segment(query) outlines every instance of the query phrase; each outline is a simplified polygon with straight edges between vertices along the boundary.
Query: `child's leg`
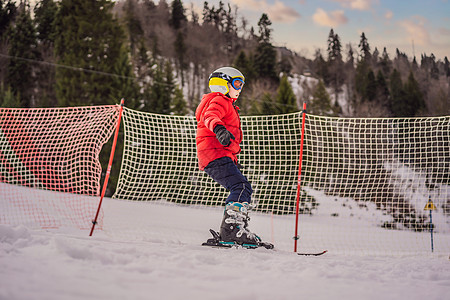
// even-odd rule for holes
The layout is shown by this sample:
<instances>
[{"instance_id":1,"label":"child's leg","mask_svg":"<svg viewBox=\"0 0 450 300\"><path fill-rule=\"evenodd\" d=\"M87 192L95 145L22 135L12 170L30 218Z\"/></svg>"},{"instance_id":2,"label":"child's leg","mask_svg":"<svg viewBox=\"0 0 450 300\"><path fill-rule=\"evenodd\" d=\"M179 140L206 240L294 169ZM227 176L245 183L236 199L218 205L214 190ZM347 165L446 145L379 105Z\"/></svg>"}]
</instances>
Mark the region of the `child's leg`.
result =
<instances>
[{"instance_id":1,"label":"child's leg","mask_svg":"<svg viewBox=\"0 0 450 300\"><path fill-rule=\"evenodd\" d=\"M226 203L231 202L251 202L251 195L253 191L251 186L247 179L240 171L230 157L224 157L215 160L209 164L205 169L205 172L217 182L223 186L230 191L230 194L226 200Z\"/></svg>"}]
</instances>

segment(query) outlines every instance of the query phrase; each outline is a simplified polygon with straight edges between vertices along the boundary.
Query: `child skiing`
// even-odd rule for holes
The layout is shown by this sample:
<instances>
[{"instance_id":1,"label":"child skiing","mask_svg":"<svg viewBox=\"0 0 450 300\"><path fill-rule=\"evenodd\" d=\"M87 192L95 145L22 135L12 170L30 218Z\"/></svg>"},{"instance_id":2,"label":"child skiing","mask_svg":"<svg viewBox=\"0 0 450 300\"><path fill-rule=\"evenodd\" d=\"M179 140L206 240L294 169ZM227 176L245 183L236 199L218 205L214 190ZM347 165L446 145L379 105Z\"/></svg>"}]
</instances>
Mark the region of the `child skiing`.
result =
<instances>
[{"instance_id":1,"label":"child skiing","mask_svg":"<svg viewBox=\"0 0 450 300\"><path fill-rule=\"evenodd\" d=\"M204 95L196 111L197 127L197 134L196 139L199 168L204 171L213 179L227 189L230 193L225 203L225 209L219 235L213 233L216 243L220 241L228 245L233 244L258 246L262 244L261 239L255 234L248 230L248 211L250 207L252 188L250 183L238 168L237 157L241 150L240 146L243 136L238 110L235 103L241 92L245 82L245 76L238 70L231 67L223 67L214 71L209 78L209 86L211 93Z\"/></svg>"}]
</instances>

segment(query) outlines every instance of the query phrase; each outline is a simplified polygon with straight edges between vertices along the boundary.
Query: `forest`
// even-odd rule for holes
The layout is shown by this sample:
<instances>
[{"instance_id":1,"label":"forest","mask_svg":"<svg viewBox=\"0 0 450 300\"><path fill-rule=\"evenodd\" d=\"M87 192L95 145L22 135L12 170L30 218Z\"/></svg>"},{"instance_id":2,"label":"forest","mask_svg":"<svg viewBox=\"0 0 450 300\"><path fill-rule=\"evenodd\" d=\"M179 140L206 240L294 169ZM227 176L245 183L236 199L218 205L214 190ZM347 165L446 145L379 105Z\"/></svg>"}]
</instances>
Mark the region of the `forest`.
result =
<instances>
[{"instance_id":1,"label":"forest","mask_svg":"<svg viewBox=\"0 0 450 300\"><path fill-rule=\"evenodd\" d=\"M233 65L246 75L246 85L240 99L241 114L246 115L261 115L287 113L301 110L301 103L306 102L311 113L321 115L351 117L404 117L445 115L450 113L450 64L447 57L437 58L432 54L421 54L420 58L410 57L397 48L395 57L389 57L386 49L372 48L366 35L362 32L358 47L342 43L338 33L331 27L328 37L324 37L324 50L317 49L312 59L305 58L285 47L274 47L272 23L265 12L254 26L239 13L239 7L221 1L214 5L205 1L201 15L180 0L122 0L118 1L100 0L43 0L32 6L26 1L0 0L0 107L47 107L115 104L125 97L127 107L143 111L163 114L192 115L203 94L208 92L207 79L212 70L224 65ZM316 84L306 86L302 95L295 94L290 83L295 74L312 78ZM342 102L335 100L343 97L347 107L343 110Z\"/></svg>"}]
</instances>

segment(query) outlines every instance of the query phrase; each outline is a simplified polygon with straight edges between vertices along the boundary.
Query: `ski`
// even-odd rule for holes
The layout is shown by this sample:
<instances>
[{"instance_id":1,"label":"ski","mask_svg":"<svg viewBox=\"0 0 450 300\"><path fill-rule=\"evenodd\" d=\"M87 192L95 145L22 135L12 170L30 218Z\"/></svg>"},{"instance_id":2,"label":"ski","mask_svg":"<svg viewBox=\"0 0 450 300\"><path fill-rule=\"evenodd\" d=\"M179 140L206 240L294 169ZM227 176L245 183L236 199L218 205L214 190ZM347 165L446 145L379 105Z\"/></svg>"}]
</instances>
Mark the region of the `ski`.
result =
<instances>
[{"instance_id":1,"label":"ski","mask_svg":"<svg viewBox=\"0 0 450 300\"><path fill-rule=\"evenodd\" d=\"M316 253L297 253L298 255L305 256L319 256L324 254L328 252L329 251L325 250L324 251Z\"/></svg>"},{"instance_id":2,"label":"ski","mask_svg":"<svg viewBox=\"0 0 450 300\"><path fill-rule=\"evenodd\" d=\"M213 237L202 244L202 246L207 246L217 248L233 248L231 247L239 248L254 249L258 248L263 247L267 249L274 249L274 245L269 243L260 241L258 244L240 244L233 242L226 242L221 240L220 237L219 233L211 229L209 230Z\"/></svg>"},{"instance_id":3,"label":"ski","mask_svg":"<svg viewBox=\"0 0 450 300\"><path fill-rule=\"evenodd\" d=\"M206 242L202 243L202 246L207 246L217 248L239 248L254 249L258 248L263 247L267 249L275 249L273 244L261 241L256 244L240 244L233 242L226 242L221 240L219 233L212 229L209 229L210 232L213 238L208 239ZM297 253L298 255L303 256L320 256L328 252L328 250L323 250L325 251L315 253L311 252L312 253Z\"/></svg>"}]
</instances>

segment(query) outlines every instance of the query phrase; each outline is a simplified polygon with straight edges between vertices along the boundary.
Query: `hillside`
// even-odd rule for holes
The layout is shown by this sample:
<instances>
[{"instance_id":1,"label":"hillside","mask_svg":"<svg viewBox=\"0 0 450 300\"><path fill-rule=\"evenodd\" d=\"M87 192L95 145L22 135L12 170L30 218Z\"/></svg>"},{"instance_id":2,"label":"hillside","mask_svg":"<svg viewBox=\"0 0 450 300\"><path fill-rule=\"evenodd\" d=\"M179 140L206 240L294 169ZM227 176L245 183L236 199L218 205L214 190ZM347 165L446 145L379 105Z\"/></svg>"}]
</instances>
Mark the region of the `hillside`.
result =
<instances>
[{"instance_id":1,"label":"hillside","mask_svg":"<svg viewBox=\"0 0 450 300\"><path fill-rule=\"evenodd\" d=\"M93 2L85 0L61 1L48 0L40 2L33 8L10 0L0 6L5 18L0 39L0 107L35 107L114 104L122 97L126 99L128 107L156 113L184 115L193 113L202 94L207 92L207 78L214 69L224 65L234 65L245 74L247 83L240 100L243 115L287 113L300 110L301 102L307 102L310 113L350 117L402 117L446 115L450 113L449 96L450 64L447 57L438 58L431 54L422 54L418 57L409 57L398 48L395 57L389 57L385 49L370 48L370 38L362 32L358 48L342 40L332 27L328 37L324 36L323 50L317 49L313 59L308 59L284 47L277 47L272 44L272 23L266 14L262 14L258 24L250 24L239 12L239 8L228 2L205 4L202 15L181 1L124 0L111 2L107 0ZM327 93L321 93L317 83L301 91L294 87L297 106L290 107L291 99L283 99L283 90L291 87L283 86L282 75L287 75L291 83L301 75L313 78L312 82L323 82ZM77 9L71 9L72 3Z\"/></svg>"}]
</instances>

